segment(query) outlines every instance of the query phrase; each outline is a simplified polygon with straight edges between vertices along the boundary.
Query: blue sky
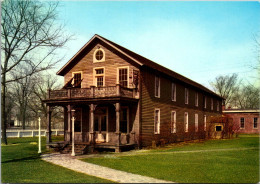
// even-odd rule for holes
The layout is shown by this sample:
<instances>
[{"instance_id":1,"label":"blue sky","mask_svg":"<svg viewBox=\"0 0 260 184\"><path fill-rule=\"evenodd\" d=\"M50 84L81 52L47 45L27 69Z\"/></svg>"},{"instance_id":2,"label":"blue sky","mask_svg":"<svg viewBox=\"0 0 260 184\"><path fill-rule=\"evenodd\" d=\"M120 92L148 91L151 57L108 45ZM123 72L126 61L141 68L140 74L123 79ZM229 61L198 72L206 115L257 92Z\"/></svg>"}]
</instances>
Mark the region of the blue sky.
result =
<instances>
[{"instance_id":1,"label":"blue sky","mask_svg":"<svg viewBox=\"0 0 260 184\"><path fill-rule=\"evenodd\" d=\"M219 75L238 73L241 79L255 83L258 73L251 68L257 64L254 39L254 34L260 36L260 2L201 2L149 1L115 1L111 2L107 1L61 1L59 10L60 20L66 23L66 28L67 32L74 34L76 39L72 41L67 45L68 49L65 54L65 59L57 68L57 70L69 60L94 34L98 34L131 50L195 81L209 87L209 82Z\"/></svg>"}]
</instances>

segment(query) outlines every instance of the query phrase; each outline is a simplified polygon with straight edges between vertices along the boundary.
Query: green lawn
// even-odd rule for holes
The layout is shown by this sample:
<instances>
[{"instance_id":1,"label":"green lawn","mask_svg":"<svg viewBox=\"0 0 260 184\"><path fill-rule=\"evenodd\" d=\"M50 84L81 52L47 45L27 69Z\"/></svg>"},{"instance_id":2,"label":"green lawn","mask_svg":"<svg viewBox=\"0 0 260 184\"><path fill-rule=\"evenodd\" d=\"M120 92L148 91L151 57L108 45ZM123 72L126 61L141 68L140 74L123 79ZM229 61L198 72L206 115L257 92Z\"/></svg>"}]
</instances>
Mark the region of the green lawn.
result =
<instances>
[{"instance_id":1,"label":"green lawn","mask_svg":"<svg viewBox=\"0 0 260 184\"><path fill-rule=\"evenodd\" d=\"M47 162L43 161L39 158L37 140L36 136L35 138L8 138L8 146L2 145L1 147L2 151L1 164L1 177L2 183L107 183L112 181L104 180L99 178L86 175L81 173L75 172L65 168L51 164ZM42 151L45 152L45 137L42 140ZM54 139L58 140L62 137L54 137Z\"/></svg>"},{"instance_id":2,"label":"green lawn","mask_svg":"<svg viewBox=\"0 0 260 184\"><path fill-rule=\"evenodd\" d=\"M84 161L101 165L129 172L157 178L176 182L185 183L191 182L196 183L257 183L259 180L259 137L254 135L252 136L242 135L238 138L229 140L211 140L201 143L185 143L172 145L162 149L150 150L139 155L138 152L131 155L115 154L111 156L96 158L86 158Z\"/></svg>"}]
</instances>

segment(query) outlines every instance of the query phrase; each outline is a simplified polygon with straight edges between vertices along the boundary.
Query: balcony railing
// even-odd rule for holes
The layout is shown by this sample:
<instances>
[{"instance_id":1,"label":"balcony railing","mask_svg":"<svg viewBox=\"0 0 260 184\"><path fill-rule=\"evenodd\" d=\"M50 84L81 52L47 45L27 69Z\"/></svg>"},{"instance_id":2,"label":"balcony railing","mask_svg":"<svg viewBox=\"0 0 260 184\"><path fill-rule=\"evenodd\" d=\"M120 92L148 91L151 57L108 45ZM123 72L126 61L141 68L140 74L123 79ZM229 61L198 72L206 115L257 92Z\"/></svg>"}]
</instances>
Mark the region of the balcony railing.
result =
<instances>
[{"instance_id":1,"label":"balcony railing","mask_svg":"<svg viewBox=\"0 0 260 184\"><path fill-rule=\"evenodd\" d=\"M135 89L131 89L123 87L119 86L121 85L115 85L117 86L99 87L92 86L89 88L75 88L56 90L49 90L48 95L49 93L48 99L64 99L83 98L93 98L112 97L123 97L134 98L138 98L136 93Z\"/></svg>"}]
</instances>

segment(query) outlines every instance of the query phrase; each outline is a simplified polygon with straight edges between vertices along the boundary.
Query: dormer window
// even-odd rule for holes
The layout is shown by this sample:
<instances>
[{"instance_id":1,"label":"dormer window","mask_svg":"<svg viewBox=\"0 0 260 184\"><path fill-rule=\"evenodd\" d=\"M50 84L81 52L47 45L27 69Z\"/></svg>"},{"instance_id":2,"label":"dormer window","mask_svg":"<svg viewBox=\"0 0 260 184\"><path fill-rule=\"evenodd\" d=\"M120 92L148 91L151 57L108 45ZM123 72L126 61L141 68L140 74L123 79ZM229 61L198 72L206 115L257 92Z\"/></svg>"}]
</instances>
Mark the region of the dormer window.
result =
<instances>
[{"instance_id":1,"label":"dormer window","mask_svg":"<svg viewBox=\"0 0 260 184\"><path fill-rule=\"evenodd\" d=\"M105 53L103 49L99 47L99 48L95 50L93 57L93 62L101 62L105 61Z\"/></svg>"}]
</instances>

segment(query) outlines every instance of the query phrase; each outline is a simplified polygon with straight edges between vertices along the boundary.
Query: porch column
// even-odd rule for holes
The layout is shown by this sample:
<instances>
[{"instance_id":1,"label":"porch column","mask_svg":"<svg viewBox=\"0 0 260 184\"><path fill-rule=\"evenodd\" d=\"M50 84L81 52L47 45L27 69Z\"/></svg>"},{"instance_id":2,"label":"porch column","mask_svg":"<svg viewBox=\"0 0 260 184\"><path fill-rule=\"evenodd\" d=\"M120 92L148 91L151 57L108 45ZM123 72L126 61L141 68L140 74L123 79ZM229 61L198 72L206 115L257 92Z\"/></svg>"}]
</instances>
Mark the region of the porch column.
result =
<instances>
[{"instance_id":1,"label":"porch column","mask_svg":"<svg viewBox=\"0 0 260 184\"><path fill-rule=\"evenodd\" d=\"M91 104L90 107L90 126L89 130L90 134L90 139L93 144L95 140L94 135L94 104Z\"/></svg>"},{"instance_id":2,"label":"porch column","mask_svg":"<svg viewBox=\"0 0 260 184\"><path fill-rule=\"evenodd\" d=\"M52 142L51 137L51 109L49 105L47 105L47 125L46 138L46 142L47 144L51 142Z\"/></svg>"},{"instance_id":3,"label":"porch column","mask_svg":"<svg viewBox=\"0 0 260 184\"><path fill-rule=\"evenodd\" d=\"M116 103L116 133L118 137L118 139L116 145L117 147L115 151L118 152L120 152L120 147L119 147L121 143L120 137L121 139L120 124L120 103Z\"/></svg>"},{"instance_id":4,"label":"porch column","mask_svg":"<svg viewBox=\"0 0 260 184\"><path fill-rule=\"evenodd\" d=\"M68 114L67 121L68 128L67 135L67 139L65 140L70 141L71 141L71 105L68 105L67 108L67 116Z\"/></svg>"},{"instance_id":5,"label":"porch column","mask_svg":"<svg viewBox=\"0 0 260 184\"><path fill-rule=\"evenodd\" d=\"M75 109L73 109L71 110L72 118L72 151L71 156L75 156L75 144L74 146L75 140L74 129L75 115Z\"/></svg>"}]
</instances>

